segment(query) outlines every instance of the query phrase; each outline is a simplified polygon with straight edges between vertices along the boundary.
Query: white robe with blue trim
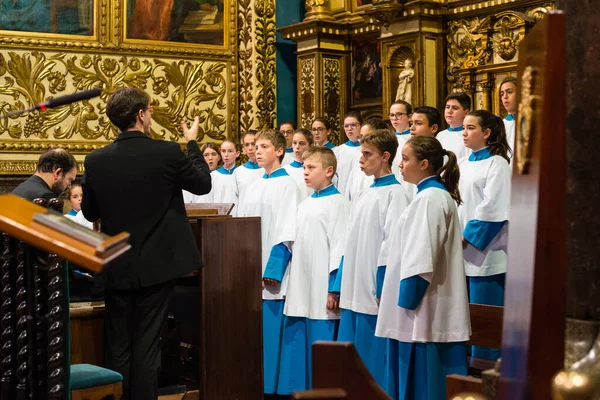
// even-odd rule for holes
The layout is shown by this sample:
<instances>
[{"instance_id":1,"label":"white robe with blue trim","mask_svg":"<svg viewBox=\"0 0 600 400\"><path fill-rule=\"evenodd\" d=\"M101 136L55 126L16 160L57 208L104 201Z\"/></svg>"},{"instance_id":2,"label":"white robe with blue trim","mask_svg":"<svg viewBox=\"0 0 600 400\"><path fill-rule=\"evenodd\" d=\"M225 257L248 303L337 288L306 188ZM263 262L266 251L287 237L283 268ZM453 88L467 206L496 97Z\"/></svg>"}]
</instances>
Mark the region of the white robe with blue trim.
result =
<instances>
[{"instance_id":1,"label":"white robe with blue trim","mask_svg":"<svg viewBox=\"0 0 600 400\"><path fill-rule=\"evenodd\" d=\"M432 187L419 192L406 210L395 223L388 244L395 250L389 253L376 330L376 335L404 342L460 342L469 340L471 331L466 283L463 266L463 258L461 232L456 204L447 191L443 189ZM422 277L430 283L423 299L416 310L409 310L398 306L400 284L401 280L418 275Z\"/></svg>"},{"instance_id":2,"label":"white robe with blue trim","mask_svg":"<svg viewBox=\"0 0 600 400\"><path fill-rule=\"evenodd\" d=\"M350 173L347 184L346 189L343 193L350 201L354 201L358 197L359 193L368 188L374 182L373 176L367 176L361 169L359 164L353 167Z\"/></svg>"},{"instance_id":3,"label":"white robe with blue trim","mask_svg":"<svg viewBox=\"0 0 600 400\"><path fill-rule=\"evenodd\" d=\"M347 142L333 149L336 156L337 162L337 167L336 171L337 179L337 187L340 193L346 193L348 183L352 169L359 164L359 162L361 155L361 147L348 145Z\"/></svg>"},{"instance_id":4,"label":"white robe with blue trim","mask_svg":"<svg viewBox=\"0 0 600 400\"><path fill-rule=\"evenodd\" d=\"M297 217L297 234L292 250L293 255L291 263L288 287L284 314L293 317L303 317L315 320L326 320L339 319L340 311L331 311L326 308L329 285L329 277L332 272L338 269L342 255L345 237L350 211L350 202L340 193L317 197L309 197L300 204Z\"/></svg>"},{"instance_id":5,"label":"white robe with blue trim","mask_svg":"<svg viewBox=\"0 0 600 400\"><path fill-rule=\"evenodd\" d=\"M234 203L235 205L231 213L232 215L236 215L236 210L238 203L238 191L236 182L233 173L239 168L235 168L232 174L220 172L225 171L224 166L211 172L212 187L211 191L212 195L212 202L217 203Z\"/></svg>"},{"instance_id":6,"label":"white robe with blue trim","mask_svg":"<svg viewBox=\"0 0 600 400\"><path fill-rule=\"evenodd\" d=\"M446 130L439 132L436 137L441 144L444 149L453 152L456 156L458 160L467 157L471 154L471 150L464 145L463 139L463 135L464 129L457 131L451 131L447 129Z\"/></svg>"},{"instance_id":7,"label":"white robe with blue trim","mask_svg":"<svg viewBox=\"0 0 600 400\"><path fill-rule=\"evenodd\" d=\"M262 167L256 168L250 168L246 166L249 162L235 169L233 175L236 183L238 196L238 205L236 208L237 210L235 215L242 216L243 214L242 208L243 208L245 202L245 198L247 191L251 184L257 180L261 179L265 172Z\"/></svg>"},{"instance_id":8,"label":"white robe with blue trim","mask_svg":"<svg viewBox=\"0 0 600 400\"><path fill-rule=\"evenodd\" d=\"M397 150L392 166L392 171L399 181L403 186L406 192L408 198L409 204L416 192L416 187L414 184L404 181L402 174L399 167L400 162L402 159L402 148L406 143L412 136L408 133L401 134L396 133L396 137L398 141L398 146Z\"/></svg>"},{"instance_id":9,"label":"white robe with blue trim","mask_svg":"<svg viewBox=\"0 0 600 400\"><path fill-rule=\"evenodd\" d=\"M261 217L262 268L262 273L264 274L272 248L279 243L284 243L289 250L296 237L296 217L300 194L296 182L281 168L272 172L270 178L262 178L254 182L250 187L246 195L242 216L246 217L257 216ZM265 300L280 300L284 298L289 272L288 267L281 283L273 287L264 286L261 297ZM279 175L283 171L286 175L273 177L273 174Z\"/></svg>"},{"instance_id":10,"label":"white robe with blue trim","mask_svg":"<svg viewBox=\"0 0 600 400\"><path fill-rule=\"evenodd\" d=\"M461 230L463 232L469 221L474 220L493 222L507 221L510 201L511 170L506 160L500 156L492 156L486 159L477 161L469 161L467 157L459 162L460 174L459 189L463 204L458 208ZM490 276L506 272L507 260L508 221L483 252L469 243L464 251L465 265L465 272L467 276Z\"/></svg>"},{"instance_id":11,"label":"white robe with blue trim","mask_svg":"<svg viewBox=\"0 0 600 400\"><path fill-rule=\"evenodd\" d=\"M341 282L340 307L345 309L364 314L377 315L379 310L376 294L376 276L378 267L386 264L386 260L381 257L381 250L389 236L393 225L408 205L407 195L403 187L398 183L390 185L371 187L362 191L353 203L344 248L344 259Z\"/></svg>"},{"instance_id":12,"label":"white robe with blue trim","mask_svg":"<svg viewBox=\"0 0 600 400\"><path fill-rule=\"evenodd\" d=\"M294 180L297 184L300 191L300 195L299 202L310 196L315 191L311 188L307 187L304 178L304 171L303 166L298 164L297 160L295 160L284 167L288 173Z\"/></svg>"}]
</instances>

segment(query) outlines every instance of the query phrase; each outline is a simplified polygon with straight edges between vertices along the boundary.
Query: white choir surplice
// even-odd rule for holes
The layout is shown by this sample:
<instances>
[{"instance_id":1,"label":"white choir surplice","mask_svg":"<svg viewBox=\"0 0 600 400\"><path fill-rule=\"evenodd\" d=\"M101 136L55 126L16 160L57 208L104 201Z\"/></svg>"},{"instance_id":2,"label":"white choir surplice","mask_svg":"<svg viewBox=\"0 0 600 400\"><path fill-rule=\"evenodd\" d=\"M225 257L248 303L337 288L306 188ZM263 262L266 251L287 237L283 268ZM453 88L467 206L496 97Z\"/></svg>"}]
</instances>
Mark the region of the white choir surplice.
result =
<instances>
[{"instance_id":1,"label":"white choir surplice","mask_svg":"<svg viewBox=\"0 0 600 400\"><path fill-rule=\"evenodd\" d=\"M396 137L398 141L398 146L397 150L392 166L392 171L396 177L400 182L403 186L406 192L409 204L413 197L416 191L416 185L404 181L402 174L399 167L400 162L402 159L402 149L406 142L412 137L410 133L410 129L409 129L401 133L396 132Z\"/></svg>"},{"instance_id":2,"label":"white choir surplice","mask_svg":"<svg viewBox=\"0 0 600 400\"><path fill-rule=\"evenodd\" d=\"M408 205L408 201L405 189L398 183L394 175L390 174L376 179L372 187L362 191L353 203L344 250L344 257L341 281L340 308L346 309L363 314L377 315L379 310L376 293L376 276L378 267L385 265L385 260L381 258L381 247L388 238L393 225Z\"/></svg>"},{"instance_id":3,"label":"white choir surplice","mask_svg":"<svg viewBox=\"0 0 600 400\"><path fill-rule=\"evenodd\" d=\"M273 246L283 243L289 249L294 241L296 233L296 216L300 195L298 187L296 183L282 167L271 173L270 177L264 177L256 181L250 186L246 195L243 210L243 217L261 216L262 269L263 275ZM273 287L266 286L262 291L264 300L276 300L284 298L285 288L289 274L288 268L281 283Z\"/></svg>"},{"instance_id":4,"label":"white choir surplice","mask_svg":"<svg viewBox=\"0 0 600 400\"><path fill-rule=\"evenodd\" d=\"M284 312L286 316L303 317L318 320L339 319L339 312L331 311L326 308L329 278L330 274L338 269L341 260L350 210L350 203L342 194L323 195L326 190L336 189L332 184L327 188L323 189L320 194L314 194L301 203L298 210L296 240L293 246L288 288Z\"/></svg>"},{"instance_id":5,"label":"white choir surplice","mask_svg":"<svg viewBox=\"0 0 600 400\"><path fill-rule=\"evenodd\" d=\"M487 147L472 154L471 157L462 159L459 163L460 173L459 189L463 203L458 209L461 228L463 232L469 221L475 220L487 222L499 222L508 221L508 213L511 176L511 170L506 160L502 157L497 155L491 156ZM466 276L490 276L506 272L507 256L508 222L503 227L484 250L480 250L469 243L464 251ZM469 160L478 156L485 159Z\"/></svg>"},{"instance_id":6,"label":"white choir surplice","mask_svg":"<svg viewBox=\"0 0 600 400\"><path fill-rule=\"evenodd\" d=\"M285 151L283 161L282 159L281 165L282 167L288 165L294 161L295 160L295 156L293 150L293 148L287 148Z\"/></svg>"},{"instance_id":7,"label":"white choir surplice","mask_svg":"<svg viewBox=\"0 0 600 400\"><path fill-rule=\"evenodd\" d=\"M361 156L361 148L359 143L348 140L347 142L337 147L333 150L336 156L337 162L337 167L336 171L337 179L337 187L340 192L344 194L347 192L348 183L352 169L357 165L359 165L359 161Z\"/></svg>"},{"instance_id":8,"label":"white choir surplice","mask_svg":"<svg viewBox=\"0 0 600 400\"><path fill-rule=\"evenodd\" d=\"M223 165L221 167L211 172L212 187L211 191L212 195L212 202L217 203L234 203L235 205L230 215L236 215L238 203L238 191L236 182L233 174L237 168L234 166L231 170L227 170Z\"/></svg>"},{"instance_id":9,"label":"white choir surplice","mask_svg":"<svg viewBox=\"0 0 600 400\"><path fill-rule=\"evenodd\" d=\"M429 187L419 191L409 206L395 224L388 244L394 249L389 255L377 322L376 335L393 339L403 342L457 342L468 341L470 334L470 323L466 283L464 273L461 231L455 202L445 188ZM401 280L418 275L427 280L430 284L421 303L415 311L398 306Z\"/></svg>"},{"instance_id":10,"label":"white choir surplice","mask_svg":"<svg viewBox=\"0 0 600 400\"><path fill-rule=\"evenodd\" d=\"M244 206L246 193L251 184L257 180L262 178L265 172L263 168L259 166L256 162L249 161L238 168L236 168L233 174L237 186L238 202L237 210L235 215L243 215L242 207Z\"/></svg>"},{"instance_id":11,"label":"white choir surplice","mask_svg":"<svg viewBox=\"0 0 600 400\"><path fill-rule=\"evenodd\" d=\"M350 173L345 192L342 193L351 201L354 201L358 196L360 192L372 185L374 180L373 176L368 176L362 171L359 163L353 167Z\"/></svg>"},{"instance_id":12,"label":"white choir surplice","mask_svg":"<svg viewBox=\"0 0 600 400\"><path fill-rule=\"evenodd\" d=\"M85 219L81 210L79 212L75 212L75 210L72 210L68 213L63 215L67 218L79 224L80 225L87 227L89 229L93 229L93 223Z\"/></svg>"},{"instance_id":13,"label":"white choir surplice","mask_svg":"<svg viewBox=\"0 0 600 400\"><path fill-rule=\"evenodd\" d=\"M209 193L202 195L196 195L192 193L182 189L184 203L211 203L213 202L212 187ZM211 174L211 182L212 180L212 172Z\"/></svg>"},{"instance_id":14,"label":"white choir surplice","mask_svg":"<svg viewBox=\"0 0 600 400\"><path fill-rule=\"evenodd\" d=\"M304 173L303 164L295 160L284 167L290 176L294 179L297 184L300 191L300 201L301 201L310 196L315 191L312 189L307 187L304 178Z\"/></svg>"},{"instance_id":15,"label":"white choir surplice","mask_svg":"<svg viewBox=\"0 0 600 400\"><path fill-rule=\"evenodd\" d=\"M467 157L471 154L471 150L464 145L463 137L464 127L460 127L453 130L452 128L447 129L438 133L436 137L441 144L444 149L453 152L456 156L458 160Z\"/></svg>"},{"instance_id":16,"label":"white choir surplice","mask_svg":"<svg viewBox=\"0 0 600 400\"><path fill-rule=\"evenodd\" d=\"M508 114L506 118L503 120L505 127L506 134L507 140L509 146L512 151L512 155L511 162L514 157L515 145L515 125L516 121L514 116L510 114Z\"/></svg>"}]
</instances>

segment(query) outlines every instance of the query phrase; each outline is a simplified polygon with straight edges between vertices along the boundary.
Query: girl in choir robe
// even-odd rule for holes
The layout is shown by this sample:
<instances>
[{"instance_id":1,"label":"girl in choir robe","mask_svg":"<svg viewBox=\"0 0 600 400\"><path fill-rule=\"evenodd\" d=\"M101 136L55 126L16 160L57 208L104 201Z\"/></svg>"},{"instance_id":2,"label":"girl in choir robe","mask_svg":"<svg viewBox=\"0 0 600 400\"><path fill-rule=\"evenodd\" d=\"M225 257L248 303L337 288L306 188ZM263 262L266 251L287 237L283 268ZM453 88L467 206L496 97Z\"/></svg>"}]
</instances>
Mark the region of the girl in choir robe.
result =
<instances>
[{"instance_id":1,"label":"girl in choir robe","mask_svg":"<svg viewBox=\"0 0 600 400\"><path fill-rule=\"evenodd\" d=\"M242 217L256 216L261 217L261 234L263 282L262 298L263 338L264 393L271 394L276 392L279 370L281 336L283 321L283 311L285 290L289 271L287 267L291 258L291 247L295 239L296 231L296 216L299 199L299 190L295 182L281 165L285 153L286 143L285 138L275 130L263 130L256 135L256 159L265 172L262 178L252 183L247 192Z\"/></svg>"},{"instance_id":2,"label":"girl in choir robe","mask_svg":"<svg viewBox=\"0 0 600 400\"><path fill-rule=\"evenodd\" d=\"M300 200L304 200L308 196L312 195L313 189L307 186L304 179L303 156L304 152L308 150L313 144L313 137L311 132L306 129L299 129L293 134L292 143L293 153L295 157L295 160L284 167L288 174L297 182L300 192Z\"/></svg>"},{"instance_id":3,"label":"girl in choir robe","mask_svg":"<svg viewBox=\"0 0 600 400\"><path fill-rule=\"evenodd\" d=\"M369 187L373 182L373 176L368 176L362 171L359 156L359 161L353 167L350 173L344 194L351 201L356 198L361 191ZM358 140L361 142L362 138L380 129L387 129L387 124L379 118L374 117L368 119L360 128Z\"/></svg>"},{"instance_id":4,"label":"girl in choir robe","mask_svg":"<svg viewBox=\"0 0 600 400\"><path fill-rule=\"evenodd\" d=\"M331 149L335 148L335 145L329 141L329 136L331 133L331 125L329 121L325 118L316 118L313 122L311 127L311 131L313 135L314 141L315 146L323 146Z\"/></svg>"},{"instance_id":5,"label":"girl in choir robe","mask_svg":"<svg viewBox=\"0 0 600 400\"><path fill-rule=\"evenodd\" d=\"M256 130L248 130L242 138L242 143L243 151L248 158L248 161L235 170L233 174L236 183L238 195L238 203L235 215L243 215L242 209L245 202L245 196L250 185L255 181L260 179L264 174L264 169L258 165L256 158L256 151L255 136L257 132Z\"/></svg>"},{"instance_id":6,"label":"girl in choir robe","mask_svg":"<svg viewBox=\"0 0 600 400\"><path fill-rule=\"evenodd\" d=\"M386 353L386 374L384 388L392 398L406 400L424 399L431 400L442 400L446 398L445 381L448 374L467 375L466 343L471 334L467 289L464 275L462 242L457 207L461 200L458 188L459 173L455 153L444 150L434 137L417 136L410 139L403 148L400 168L406 181L417 185L418 191L410 205L394 225L388 244L394 251L387 257L387 269L381 299L376 331L377 337L388 338ZM449 160L443 165L445 155Z\"/></svg>"},{"instance_id":7,"label":"girl in choir robe","mask_svg":"<svg viewBox=\"0 0 600 400\"><path fill-rule=\"evenodd\" d=\"M461 227L463 231L465 270L469 284L470 302L474 303L500 306L504 305L504 296L505 274L507 266L508 216L511 177L511 170L509 166L509 146L507 142L503 121L497 116L485 110L479 110L469 114L465 119L464 144L473 152L469 157L460 160L460 189L463 199L463 204L459 209ZM497 359L500 354L499 350L474 347L471 355L480 358Z\"/></svg>"},{"instance_id":8,"label":"girl in choir robe","mask_svg":"<svg viewBox=\"0 0 600 400\"><path fill-rule=\"evenodd\" d=\"M71 185L66 194L66 196L73 208L66 214L64 216L79 224L93 230L93 223L85 219L81 211L82 193L82 186L77 183Z\"/></svg>"},{"instance_id":9,"label":"girl in choir robe","mask_svg":"<svg viewBox=\"0 0 600 400\"><path fill-rule=\"evenodd\" d=\"M515 141L515 130L516 116L518 108L517 97L517 78L510 76L503 79L499 87L499 95L504 107L508 113L505 119L503 120L505 127L507 142L511 150L514 151Z\"/></svg>"},{"instance_id":10,"label":"girl in choir robe","mask_svg":"<svg viewBox=\"0 0 600 400\"><path fill-rule=\"evenodd\" d=\"M337 182L336 186L341 193L346 193L349 177L353 167L358 166L361 153L360 150L359 136L362 123L363 122L361 114L355 111L350 111L345 115L343 128L348 140L343 144L335 148L334 152L337 158L337 168L336 170Z\"/></svg>"},{"instance_id":11,"label":"girl in choir robe","mask_svg":"<svg viewBox=\"0 0 600 400\"><path fill-rule=\"evenodd\" d=\"M236 215L237 211L238 195L237 185L233 173L237 169L236 162L240 155L240 145L228 139L221 143L220 150L223 165L215 170L211 172L212 187L211 191L212 197L212 202L217 203L233 203L236 205L232 211L232 215Z\"/></svg>"},{"instance_id":12,"label":"girl in choir robe","mask_svg":"<svg viewBox=\"0 0 600 400\"><path fill-rule=\"evenodd\" d=\"M332 182L336 166L336 158L332 150L322 147L313 147L303 154L306 185L314 189L314 193L300 204L297 217L297 227L284 310L284 321L279 380L277 394L289 395L293 392L310 388L312 380L312 366L311 345L318 340L335 341L339 317L338 296L333 291L333 287L342 255L344 241L350 210L350 203L336 188Z\"/></svg>"},{"instance_id":13,"label":"girl in choir robe","mask_svg":"<svg viewBox=\"0 0 600 400\"><path fill-rule=\"evenodd\" d=\"M384 278L386 261L382 251L393 225L408 205L407 195L391 170L391 163L397 151L398 143L394 134L388 130L378 130L362 138L360 164L365 174L374 176L374 182L370 188L363 190L353 202L342 261L337 276L335 290L340 292L340 306L342 310L338 340L353 342L361 358L379 385L383 384L384 368L385 339L375 337L375 329L379 307L379 299Z\"/></svg>"},{"instance_id":14,"label":"girl in choir robe","mask_svg":"<svg viewBox=\"0 0 600 400\"><path fill-rule=\"evenodd\" d=\"M279 126L279 131L286 139L286 144L287 146L285 152L284 158L281 166L286 166L295 160L294 152L293 148L292 143L293 136L297 128L295 122L290 120L282 122Z\"/></svg>"},{"instance_id":15,"label":"girl in choir robe","mask_svg":"<svg viewBox=\"0 0 600 400\"><path fill-rule=\"evenodd\" d=\"M218 145L213 142L208 142L203 144L200 148L203 154L205 160L211 172L218 168L221 160L220 155L220 149ZM196 195L184 190L183 191L183 195L184 203L212 203L212 191L204 195Z\"/></svg>"}]
</instances>

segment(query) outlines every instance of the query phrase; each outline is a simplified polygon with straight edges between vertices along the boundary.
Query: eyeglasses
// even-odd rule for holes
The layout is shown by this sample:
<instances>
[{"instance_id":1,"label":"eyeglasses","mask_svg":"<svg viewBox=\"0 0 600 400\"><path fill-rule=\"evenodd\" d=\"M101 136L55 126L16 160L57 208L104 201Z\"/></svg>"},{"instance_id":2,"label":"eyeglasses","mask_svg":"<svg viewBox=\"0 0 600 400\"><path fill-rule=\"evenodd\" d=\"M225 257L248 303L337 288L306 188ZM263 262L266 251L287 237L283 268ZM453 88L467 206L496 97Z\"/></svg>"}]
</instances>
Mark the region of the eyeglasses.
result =
<instances>
[{"instance_id":1,"label":"eyeglasses","mask_svg":"<svg viewBox=\"0 0 600 400\"><path fill-rule=\"evenodd\" d=\"M318 127L316 128L311 128L312 132L322 132L326 131L326 128L324 127Z\"/></svg>"},{"instance_id":2,"label":"eyeglasses","mask_svg":"<svg viewBox=\"0 0 600 400\"><path fill-rule=\"evenodd\" d=\"M389 116L390 119L397 118L401 118L402 116L406 116L409 114L405 113L400 112L396 113L390 113Z\"/></svg>"},{"instance_id":3,"label":"eyeglasses","mask_svg":"<svg viewBox=\"0 0 600 400\"><path fill-rule=\"evenodd\" d=\"M154 105L153 107L152 105L148 107L148 108L144 110L142 111L148 110L149 113L152 114L154 113Z\"/></svg>"},{"instance_id":4,"label":"eyeglasses","mask_svg":"<svg viewBox=\"0 0 600 400\"><path fill-rule=\"evenodd\" d=\"M294 132L294 130L280 130L279 133L283 135L287 135L295 133Z\"/></svg>"},{"instance_id":5,"label":"eyeglasses","mask_svg":"<svg viewBox=\"0 0 600 400\"><path fill-rule=\"evenodd\" d=\"M349 124L345 124L343 125L344 129L355 128L359 127L361 125L357 123L351 123Z\"/></svg>"}]
</instances>

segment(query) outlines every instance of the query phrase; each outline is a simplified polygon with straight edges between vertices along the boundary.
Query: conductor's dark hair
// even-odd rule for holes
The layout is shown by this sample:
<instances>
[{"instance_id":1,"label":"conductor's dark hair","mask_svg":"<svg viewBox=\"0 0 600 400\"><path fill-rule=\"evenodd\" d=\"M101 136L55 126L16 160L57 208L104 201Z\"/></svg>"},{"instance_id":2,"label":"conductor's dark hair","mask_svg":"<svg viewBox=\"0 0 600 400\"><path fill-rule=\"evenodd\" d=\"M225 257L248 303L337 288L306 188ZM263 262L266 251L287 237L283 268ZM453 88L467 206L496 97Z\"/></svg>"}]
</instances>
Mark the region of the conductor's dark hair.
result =
<instances>
[{"instance_id":1,"label":"conductor's dark hair","mask_svg":"<svg viewBox=\"0 0 600 400\"><path fill-rule=\"evenodd\" d=\"M41 154L38 160L36 172L47 173L53 173L58 169L62 169L63 173L67 173L72 169L78 166L77 162L73 156L65 149L54 147Z\"/></svg>"},{"instance_id":2,"label":"conductor's dark hair","mask_svg":"<svg viewBox=\"0 0 600 400\"><path fill-rule=\"evenodd\" d=\"M148 109L150 102L150 96L142 90L135 88L119 88L108 98L106 109L106 113L110 121L122 132L135 127L138 111Z\"/></svg>"}]
</instances>

